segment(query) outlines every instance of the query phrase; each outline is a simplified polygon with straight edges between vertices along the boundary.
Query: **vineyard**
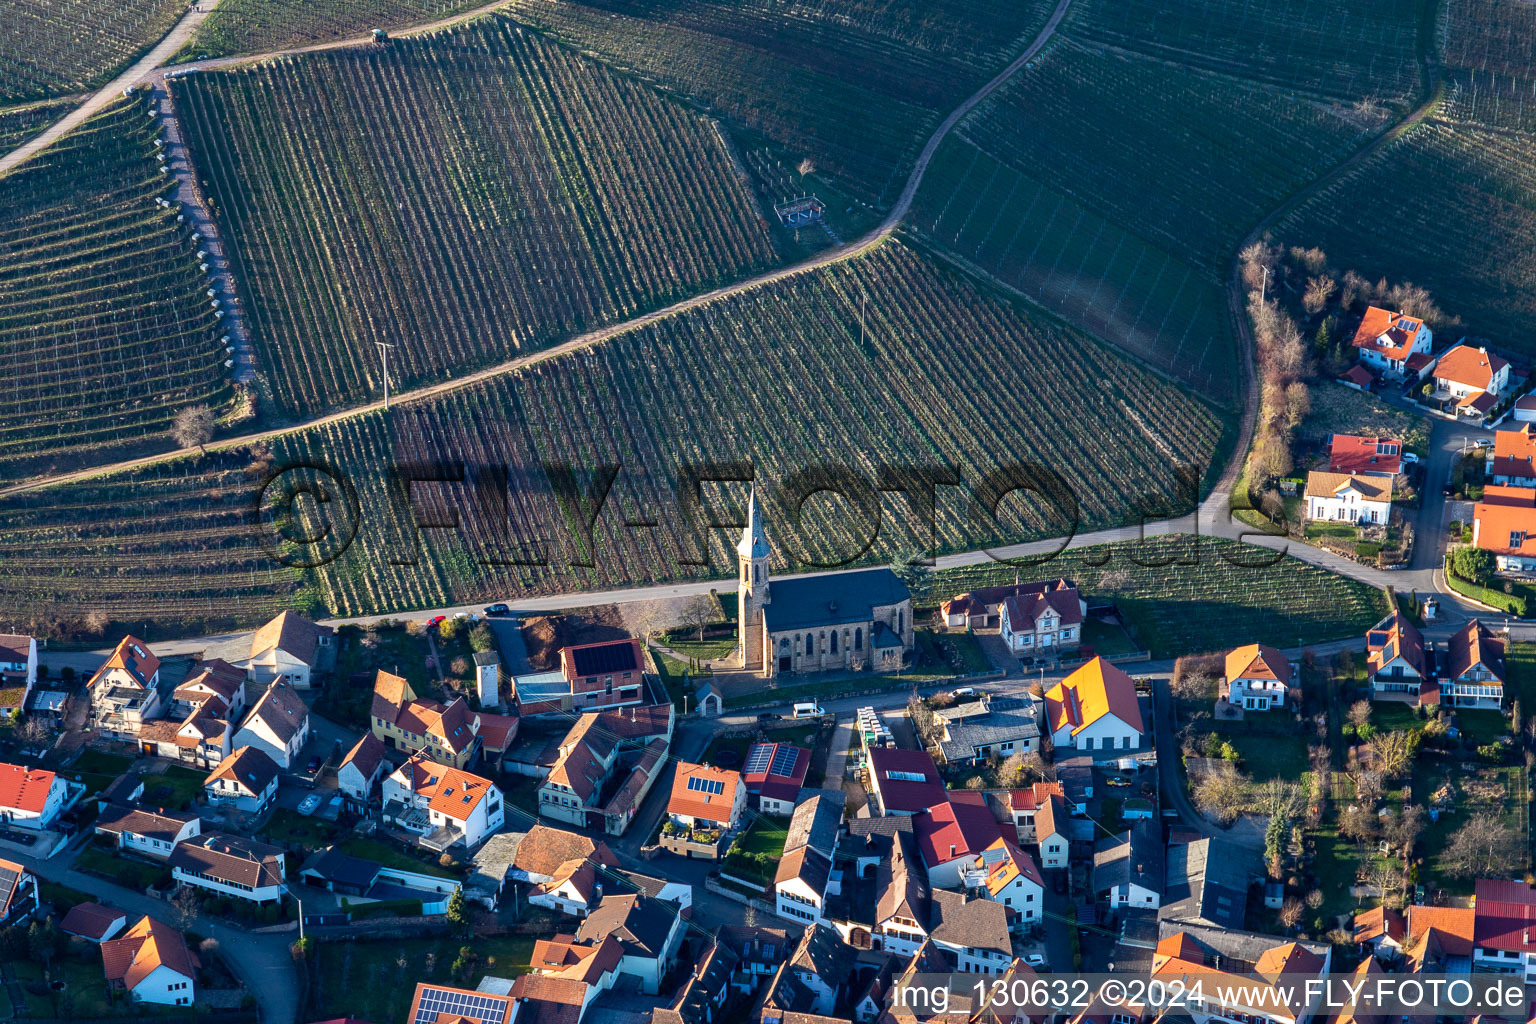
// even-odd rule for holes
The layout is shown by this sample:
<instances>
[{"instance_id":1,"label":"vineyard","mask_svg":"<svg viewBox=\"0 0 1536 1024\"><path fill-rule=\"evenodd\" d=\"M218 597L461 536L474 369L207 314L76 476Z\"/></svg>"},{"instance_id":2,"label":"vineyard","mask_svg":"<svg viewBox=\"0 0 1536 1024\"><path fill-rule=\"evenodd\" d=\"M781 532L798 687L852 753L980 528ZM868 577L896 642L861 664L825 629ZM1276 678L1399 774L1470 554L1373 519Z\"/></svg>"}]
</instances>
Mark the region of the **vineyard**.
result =
<instances>
[{"instance_id":1,"label":"vineyard","mask_svg":"<svg viewBox=\"0 0 1536 1024\"><path fill-rule=\"evenodd\" d=\"M932 162L910 219L913 226L939 244L1092 332L1111 340L1220 401L1235 400L1235 356L1221 283L1240 240L1279 200L1344 157L1376 124L1344 109L1138 57L1065 42L1024 69L969 117Z\"/></svg>"},{"instance_id":2,"label":"vineyard","mask_svg":"<svg viewBox=\"0 0 1536 1024\"><path fill-rule=\"evenodd\" d=\"M1445 116L1527 131L1536 130L1536 6L1512 0L1449 0L1442 8L1443 59L1450 87L1441 112Z\"/></svg>"},{"instance_id":3,"label":"vineyard","mask_svg":"<svg viewBox=\"0 0 1536 1024\"><path fill-rule=\"evenodd\" d=\"M76 93L101 84L167 34L187 7L184 0L7 0L0 23L0 103Z\"/></svg>"},{"instance_id":4,"label":"vineyard","mask_svg":"<svg viewBox=\"0 0 1536 1024\"><path fill-rule=\"evenodd\" d=\"M1398 0L1354 0L1348 4L1327 0L1153 0L1081 0L1073 6L1072 35L1142 52L1157 58L1311 93L1351 100L1372 99L1404 104L1420 86L1420 68L1415 49L1417 4Z\"/></svg>"},{"instance_id":5,"label":"vineyard","mask_svg":"<svg viewBox=\"0 0 1536 1024\"><path fill-rule=\"evenodd\" d=\"M1024 573L1024 579L1064 576L1077 582L1087 596L1113 600L1156 658L1171 658L1190 653L1225 650L1242 643L1256 642L1291 647L1362 634L1388 611L1385 596L1379 589L1287 556L1267 566L1275 552L1221 539L1175 535L1150 537L1143 542L1125 542L1073 549ZM996 564L941 570L934 574L934 594L944 597L974 588L1015 582L1015 568Z\"/></svg>"},{"instance_id":6,"label":"vineyard","mask_svg":"<svg viewBox=\"0 0 1536 1024\"><path fill-rule=\"evenodd\" d=\"M196 243L165 196L172 191L156 160L156 121L146 117L141 99L122 100L0 183L0 477L76 460L85 447L121 445L166 431L177 410L196 402L222 403L230 394L218 318L206 296L207 280L199 269Z\"/></svg>"},{"instance_id":7,"label":"vineyard","mask_svg":"<svg viewBox=\"0 0 1536 1024\"><path fill-rule=\"evenodd\" d=\"M339 615L731 572L732 530L684 527L677 510L680 465L747 462L760 480L780 569L835 564L857 557L867 532L843 499L811 498L798 520L779 487L798 472L823 485L845 466L872 487L880 466L953 467L968 486L936 488L934 539L939 548L954 549L1065 532L1069 525L1042 503L1006 498L995 520L971 501L988 471L1022 460L1042 462L1070 480L1080 505L1080 530L1176 511L1174 462L1206 463L1219 444L1224 425L1201 404L1067 327L1030 318L929 265L901 243L890 240L864 256L713 303L568 355L434 399L290 434L272 443L275 466L324 461L353 482L361 515L356 539L339 559L314 571L314 594ZM250 566L257 543L214 509L234 509L238 499L208 501L218 482L241 491L231 467L215 482L205 460L183 460L160 468L163 478L134 474L112 481L151 522L111 521L122 550L165 550L167 566L206 565L209 577L241 590L225 565ZM33 553L7 565L28 582L89 605L98 579L60 568L82 558L80 533L98 526L36 530ZM885 512L869 558L884 560L926 542L909 500L894 492L873 499ZM724 523L739 519L746 486L702 485L703 514ZM19 537L29 516L49 523L48 502L41 496L0 503L0 530ZM391 494L387 466L446 464L417 473L462 480L414 485L410 509ZM179 587L202 595L204 580L194 572L143 588L165 615L177 615ZM620 466L587 545L580 524L593 520L592 479L604 463ZM263 602L301 583L280 574L259 584ZM569 487L544 468L563 463L575 468ZM410 523L445 524L457 517L457 529L413 529ZM257 488L255 472L242 487L248 507ZM63 505L89 502L70 491Z\"/></svg>"},{"instance_id":8,"label":"vineyard","mask_svg":"<svg viewBox=\"0 0 1536 1024\"><path fill-rule=\"evenodd\" d=\"M244 53L264 53L366 35L376 28L392 29L430 23L482 5L483 0L220 0L184 50L185 55L197 59Z\"/></svg>"},{"instance_id":9,"label":"vineyard","mask_svg":"<svg viewBox=\"0 0 1536 1024\"><path fill-rule=\"evenodd\" d=\"M395 387L435 379L539 348L595 325L616 321L771 266L778 258L766 225L711 123L600 66L499 17L487 17L451 32L173 80L192 151L243 279L253 333L280 412L297 415L377 397L382 385L378 343L391 344L390 375Z\"/></svg>"},{"instance_id":10,"label":"vineyard","mask_svg":"<svg viewBox=\"0 0 1536 1024\"><path fill-rule=\"evenodd\" d=\"M1499 347L1536 355L1536 338L1529 328L1536 316L1536 252L1529 243L1536 230L1536 138L1432 121L1395 142L1302 207L1276 229L1286 243L1322 247L1335 265L1356 269L1370 279L1408 280L1429 289L1449 314L1459 316L1471 335L1489 338Z\"/></svg>"},{"instance_id":11,"label":"vineyard","mask_svg":"<svg viewBox=\"0 0 1536 1024\"><path fill-rule=\"evenodd\" d=\"M0 110L0 156L19 146L65 115L76 103L70 100L34 103Z\"/></svg>"},{"instance_id":12,"label":"vineyard","mask_svg":"<svg viewBox=\"0 0 1536 1024\"><path fill-rule=\"evenodd\" d=\"M698 102L817 166L844 191L883 208L895 199L919 147L938 121L1035 35L1055 5L1051 0L1030 0L1000 5L968 0L882 2L878 0L818 0L794 6L792 16L775 0L690 0L662 6L641 0L587 0L581 3L516 0L513 9L518 18Z\"/></svg>"}]
</instances>

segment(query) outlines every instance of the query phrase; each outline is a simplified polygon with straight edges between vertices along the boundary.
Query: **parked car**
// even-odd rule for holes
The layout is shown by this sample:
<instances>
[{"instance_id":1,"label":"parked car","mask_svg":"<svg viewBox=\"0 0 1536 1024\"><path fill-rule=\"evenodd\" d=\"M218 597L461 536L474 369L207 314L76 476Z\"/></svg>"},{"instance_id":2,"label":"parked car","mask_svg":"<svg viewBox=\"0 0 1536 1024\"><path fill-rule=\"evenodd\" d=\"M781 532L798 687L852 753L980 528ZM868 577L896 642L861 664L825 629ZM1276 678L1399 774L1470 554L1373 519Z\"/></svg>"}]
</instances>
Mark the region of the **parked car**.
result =
<instances>
[{"instance_id":1,"label":"parked car","mask_svg":"<svg viewBox=\"0 0 1536 1024\"><path fill-rule=\"evenodd\" d=\"M1441 487L1443 497L1454 497L1456 490L1453 484L1446 483Z\"/></svg>"},{"instance_id":2,"label":"parked car","mask_svg":"<svg viewBox=\"0 0 1536 1024\"><path fill-rule=\"evenodd\" d=\"M448 618L444 615L431 616L427 621L427 625L430 627L435 627L439 625Z\"/></svg>"},{"instance_id":3,"label":"parked car","mask_svg":"<svg viewBox=\"0 0 1536 1024\"><path fill-rule=\"evenodd\" d=\"M783 720L780 714L765 711L758 714L756 719L760 722L769 722Z\"/></svg>"},{"instance_id":4,"label":"parked car","mask_svg":"<svg viewBox=\"0 0 1536 1024\"><path fill-rule=\"evenodd\" d=\"M1412 452L1403 452L1401 455L1402 462L1410 465L1417 464L1420 460L1418 455Z\"/></svg>"},{"instance_id":5,"label":"parked car","mask_svg":"<svg viewBox=\"0 0 1536 1024\"><path fill-rule=\"evenodd\" d=\"M1478 449L1486 449L1495 447L1493 439L1482 438L1475 441L1474 447Z\"/></svg>"},{"instance_id":6,"label":"parked car","mask_svg":"<svg viewBox=\"0 0 1536 1024\"><path fill-rule=\"evenodd\" d=\"M306 765L306 772L312 775L319 771L322 763L321 757L313 756L308 761Z\"/></svg>"},{"instance_id":7,"label":"parked car","mask_svg":"<svg viewBox=\"0 0 1536 1024\"><path fill-rule=\"evenodd\" d=\"M1029 954L1024 958L1027 965L1032 968L1039 969L1045 967L1046 963L1045 958L1039 954Z\"/></svg>"},{"instance_id":8,"label":"parked car","mask_svg":"<svg viewBox=\"0 0 1536 1024\"><path fill-rule=\"evenodd\" d=\"M496 603L486 606L484 610L485 615L491 617L502 617L510 614L510 609L508 605L504 603Z\"/></svg>"},{"instance_id":9,"label":"parked car","mask_svg":"<svg viewBox=\"0 0 1536 1024\"><path fill-rule=\"evenodd\" d=\"M817 704L813 702L798 702L793 705L793 718L818 717L825 714L824 710Z\"/></svg>"},{"instance_id":10,"label":"parked car","mask_svg":"<svg viewBox=\"0 0 1536 1024\"><path fill-rule=\"evenodd\" d=\"M950 696L954 698L973 696L976 692L974 687L966 686L955 689L951 692Z\"/></svg>"},{"instance_id":11,"label":"parked car","mask_svg":"<svg viewBox=\"0 0 1536 1024\"><path fill-rule=\"evenodd\" d=\"M1128 778L1121 776L1111 776L1106 781L1107 785L1118 788L1128 787L1132 785L1132 781Z\"/></svg>"}]
</instances>

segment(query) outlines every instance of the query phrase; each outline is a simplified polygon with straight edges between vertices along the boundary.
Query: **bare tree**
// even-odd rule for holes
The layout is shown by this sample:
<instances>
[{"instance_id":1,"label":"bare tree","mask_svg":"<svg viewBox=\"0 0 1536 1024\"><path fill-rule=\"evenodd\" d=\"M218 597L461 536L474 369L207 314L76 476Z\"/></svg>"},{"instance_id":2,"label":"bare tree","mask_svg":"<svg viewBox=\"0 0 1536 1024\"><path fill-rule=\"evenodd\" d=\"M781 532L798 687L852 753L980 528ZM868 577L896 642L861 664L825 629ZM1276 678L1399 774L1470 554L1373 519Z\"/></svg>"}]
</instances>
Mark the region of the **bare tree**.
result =
<instances>
[{"instance_id":1,"label":"bare tree","mask_svg":"<svg viewBox=\"0 0 1536 1024\"><path fill-rule=\"evenodd\" d=\"M1481 812L1471 816L1452 836L1445 850L1445 859L1452 874L1461 877L1481 877L1508 872L1502 870L1519 857L1517 838L1512 830L1498 815L1487 812Z\"/></svg>"},{"instance_id":2,"label":"bare tree","mask_svg":"<svg viewBox=\"0 0 1536 1024\"><path fill-rule=\"evenodd\" d=\"M696 597L687 602L681 611L680 620L682 624L696 631L698 640L702 642L704 638L704 630L715 618L715 609L711 600L704 597Z\"/></svg>"},{"instance_id":3,"label":"bare tree","mask_svg":"<svg viewBox=\"0 0 1536 1024\"><path fill-rule=\"evenodd\" d=\"M83 622L86 631L95 636L100 636L105 632L110 622L109 618L105 612L99 609L92 609L86 613Z\"/></svg>"},{"instance_id":4,"label":"bare tree","mask_svg":"<svg viewBox=\"0 0 1536 1024\"><path fill-rule=\"evenodd\" d=\"M1347 713L1348 721L1358 728L1369 723L1371 712L1371 704L1365 700L1358 700L1351 705Z\"/></svg>"},{"instance_id":5,"label":"bare tree","mask_svg":"<svg viewBox=\"0 0 1536 1024\"><path fill-rule=\"evenodd\" d=\"M1375 815L1362 805L1356 804L1346 809L1340 817L1338 829L1340 835L1349 840L1363 844L1375 838L1377 831L1377 823Z\"/></svg>"},{"instance_id":6,"label":"bare tree","mask_svg":"<svg viewBox=\"0 0 1536 1024\"><path fill-rule=\"evenodd\" d=\"M1377 768L1386 779L1395 779L1407 772L1412 765L1418 744L1417 733L1406 730L1395 730L1376 734L1368 743Z\"/></svg>"},{"instance_id":7,"label":"bare tree","mask_svg":"<svg viewBox=\"0 0 1536 1024\"><path fill-rule=\"evenodd\" d=\"M216 423L216 417L212 409L202 403L183 408L178 412L173 422L171 433L177 444L184 448L197 447L201 450L212 437Z\"/></svg>"},{"instance_id":8,"label":"bare tree","mask_svg":"<svg viewBox=\"0 0 1536 1024\"><path fill-rule=\"evenodd\" d=\"M816 172L817 166L814 160L808 156L800 160L796 169L802 179Z\"/></svg>"},{"instance_id":9,"label":"bare tree","mask_svg":"<svg viewBox=\"0 0 1536 1024\"><path fill-rule=\"evenodd\" d=\"M22 746L29 748L43 745L51 738L53 729L41 716L30 714L21 720L15 731L15 737Z\"/></svg>"},{"instance_id":10,"label":"bare tree","mask_svg":"<svg viewBox=\"0 0 1536 1024\"><path fill-rule=\"evenodd\" d=\"M183 884L174 891L169 901L180 927L184 931L190 928L195 922L199 914L200 909L197 891L191 886Z\"/></svg>"},{"instance_id":11,"label":"bare tree","mask_svg":"<svg viewBox=\"0 0 1536 1024\"><path fill-rule=\"evenodd\" d=\"M626 624L630 631L646 641L675 622L670 603L663 600L648 600L624 605L623 614Z\"/></svg>"},{"instance_id":12,"label":"bare tree","mask_svg":"<svg viewBox=\"0 0 1536 1024\"><path fill-rule=\"evenodd\" d=\"M1413 847L1424 828L1425 811L1421 805L1408 805L1401 814L1393 817L1385 826L1386 837L1391 847L1397 850L1406 859L1411 855Z\"/></svg>"},{"instance_id":13,"label":"bare tree","mask_svg":"<svg viewBox=\"0 0 1536 1024\"><path fill-rule=\"evenodd\" d=\"M1196 806L1204 813L1224 824L1232 822L1244 808L1247 798L1247 785L1245 777L1229 765L1225 765L1203 776L1194 787L1193 796Z\"/></svg>"},{"instance_id":14,"label":"bare tree","mask_svg":"<svg viewBox=\"0 0 1536 1024\"><path fill-rule=\"evenodd\" d=\"M1280 909L1278 915L1281 924L1288 928L1295 928L1300 922L1303 912L1303 903L1294 897L1290 897L1285 900Z\"/></svg>"},{"instance_id":15,"label":"bare tree","mask_svg":"<svg viewBox=\"0 0 1536 1024\"><path fill-rule=\"evenodd\" d=\"M1315 315L1325 308L1336 287L1336 283L1331 277L1323 276L1317 276L1309 278L1303 297L1303 308L1310 315Z\"/></svg>"}]
</instances>

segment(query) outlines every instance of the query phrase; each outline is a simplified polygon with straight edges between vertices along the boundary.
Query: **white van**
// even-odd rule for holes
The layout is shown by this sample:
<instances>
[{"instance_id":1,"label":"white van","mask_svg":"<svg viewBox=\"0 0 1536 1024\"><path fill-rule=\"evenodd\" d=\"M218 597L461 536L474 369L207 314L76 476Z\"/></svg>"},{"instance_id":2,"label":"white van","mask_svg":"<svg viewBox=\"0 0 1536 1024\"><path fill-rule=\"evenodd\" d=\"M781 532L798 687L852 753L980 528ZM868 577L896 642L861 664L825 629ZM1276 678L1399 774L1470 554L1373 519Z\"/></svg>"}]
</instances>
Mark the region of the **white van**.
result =
<instances>
[{"instance_id":1,"label":"white van","mask_svg":"<svg viewBox=\"0 0 1536 1024\"><path fill-rule=\"evenodd\" d=\"M800 702L794 704L792 717L796 718L813 717L819 717L825 713L823 709L817 704L813 702Z\"/></svg>"}]
</instances>

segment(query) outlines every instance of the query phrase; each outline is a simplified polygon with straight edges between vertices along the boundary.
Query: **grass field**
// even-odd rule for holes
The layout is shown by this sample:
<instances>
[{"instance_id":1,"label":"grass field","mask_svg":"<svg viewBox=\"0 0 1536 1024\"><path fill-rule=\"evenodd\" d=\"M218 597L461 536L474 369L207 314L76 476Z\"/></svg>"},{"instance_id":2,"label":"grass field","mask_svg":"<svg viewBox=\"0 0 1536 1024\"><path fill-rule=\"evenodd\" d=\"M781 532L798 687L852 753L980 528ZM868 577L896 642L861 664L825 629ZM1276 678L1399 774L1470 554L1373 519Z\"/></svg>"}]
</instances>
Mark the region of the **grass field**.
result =
<instances>
[{"instance_id":1,"label":"grass field","mask_svg":"<svg viewBox=\"0 0 1536 1024\"><path fill-rule=\"evenodd\" d=\"M306 850L315 850L330 844L339 830L337 826L322 819L302 816L295 811L280 807L271 816L262 831L265 838L275 843L299 846Z\"/></svg>"},{"instance_id":2,"label":"grass field","mask_svg":"<svg viewBox=\"0 0 1536 1024\"><path fill-rule=\"evenodd\" d=\"M1309 388L1311 411L1298 428L1298 437L1324 444L1332 434L1339 433L1371 437L1389 437L1401 440L1406 448L1422 455L1427 453L1430 429L1427 418L1388 404L1375 396L1329 381L1322 381Z\"/></svg>"},{"instance_id":3,"label":"grass field","mask_svg":"<svg viewBox=\"0 0 1536 1024\"><path fill-rule=\"evenodd\" d=\"M859 556L869 524L841 500L812 497L798 520L784 487L794 474L826 464L872 483L883 466L953 466L966 486L937 488L934 540L945 550L1062 532L1070 525L1070 503L1033 463L1054 468L1076 489L1080 530L1122 523L1155 506L1173 509L1181 492L1171 463L1203 466L1220 444L1224 423L1197 400L1063 325L1029 316L934 268L900 242L889 241L866 255L621 335L590 349L427 402L342 421L273 441L273 466L319 457L350 480L358 495L359 530L341 557L312 571L273 565L266 523L253 529L251 509L264 474L245 452L219 453L1 501L0 606L105 607L117 619L165 617L258 620L277 602L310 596L335 610L391 610L529 593L720 574L735 566L731 532L685 525L676 492L684 465L746 462L756 471L780 567L844 563ZM418 484L409 511L392 497L385 466L464 459L467 484ZM884 497L883 525L865 560L883 560L924 541L905 497ZM589 475L606 462L621 466L588 545L578 527ZM1030 482L1053 500L1000 499L995 519L970 496L998 494L986 479ZM727 523L739 516L746 489L702 486L706 511ZM460 515L460 530L411 529L409 522L441 522L450 506ZM568 464L581 482L556 491L557 464ZM858 307L868 296L861 344Z\"/></svg>"},{"instance_id":4,"label":"grass field","mask_svg":"<svg viewBox=\"0 0 1536 1024\"><path fill-rule=\"evenodd\" d=\"M450 970L466 940L443 935L437 938L369 941L352 939L319 943L315 954L316 962L311 972L310 1015L323 1019L352 1016L375 1021L398 1021L407 1018L416 981L458 985L472 990L484 975L513 978L528 972L534 939L526 936L478 937L471 944L477 958L467 978L455 978ZM412 980L402 983L403 976Z\"/></svg>"},{"instance_id":5,"label":"grass field","mask_svg":"<svg viewBox=\"0 0 1536 1024\"><path fill-rule=\"evenodd\" d=\"M245 71L187 76L173 82L196 162L234 252L249 302L250 321L280 412L296 415L376 397L383 391L378 343L393 344L388 366L394 387L447 377L745 276L779 261L768 230L714 126L689 110L501 17L486 17L447 33L263 64Z\"/></svg>"},{"instance_id":6,"label":"grass field","mask_svg":"<svg viewBox=\"0 0 1536 1024\"><path fill-rule=\"evenodd\" d=\"M207 772L171 765L161 774L143 774L144 792L141 802L147 806L165 807L174 810L185 810L202 794Z\"/></svg>"},{"instance_id":7,"label":"grass field","mask_svg":"<svg viewBox=\"0 0 1536 1024\"><path fill-rule=\"evenodd\" d=\"M1173 5L1154 0L1085 0L1074 5L1069 33L1133 50L1161 59L1300 90L1353 100L1370 99L1403 102L1420 84L1415 44L1417 4L1400 0L1363 0L1345 5L1319 0L1187 0Z\"/></svg>"},{"instance_id":8,"label":"grass field","mask_svg":"<svg viewBox=\"0 0 1536 1024\"><path fill-rule=\"evenodd\" d=\"M188 8L184 0L120 0L110 3L99 0L9 0L0 23L0 102L77 93L101 84L164 36Z\"/></svg>"},{"instance_id":9,"label":"grass field","mask_svg":"<svg viewBox=\"0 0 1536 1024\"><path fill-rule=\"evenodd\" d=\"M1075 581L1086 596L1113 599L1157 659L1229 648L1239 639L1285 648L1360 634L1387 612L1384 594L1375 588L1288 557L1261 567L1274 553L1223 540L1176 535L1148 538L1143 544L1121 543L1068 550L1051 560L1024 570L1026 580L1064 576ZM949 595L985 586L1012 583L1018 570L1009 565L982 565L936 572L933 593Z\"/></svg>"},{"instance_id":10,"label":"grass field","mask_svg":"<svg viewBox=\"0 0 1536 1024\"><path fill-rule=\"evenodd\" d=\"M444 878L455 878L459 876L433 862L405 854L392 845L366 838L353 836L340 844L341 851L351 856L375 861L389 867L404 871L412 871Z\"/></svg>"},{"instance_id":11,"label":"grass field","mask_svg":"<svg viewBox=\"0 0 1536 1024\"><path fill-rule=\"evenodd\" d=\"M175 208L156 205L169 189L155 159L157 128L137 100L120 100L66 139L0 181L0 367L0 478L63 461L75 468L85 447L122 445L164 435L178 409L198 401L220 406L230 394L220 327L204 293L208 280L199 270L195 244Z\"/></svg>"},{"instance_id":12,"label":"grass field","mask_svg":"<svg viewBox=\"0 0 1536 1024\"><path fill-rule=\"evenodd\" d=\"M197 59L240 53L261 53L367 35L375 28L389 29L431 23L463 11L483 6L482 0L220 0L183 51L183 57Z\"/></svg>"},{"instance_id":13,"label":"grass field","mask_svg":"<svg viewBox=\"0 0 1536 1024\"><path fill-rule=\"evenodd\" d=\"M1284 243L1322 247L1336 266L1353 268L1369 279L1407 280L1428 288L1448 314L1461 318L1463 331L1524 355L1536 354L1536 341L1528 328L1536 312L1536 251L1528 243L1536 224L1536 137L1482 130L1469 126L1435 122L1423 125L1387 147L1298 210L1276 229ZM1459 226L1455 233L1442 230L1450 222Z\"/></svg>"},{"instance_id":14,"label":"grass field","mask_svg":"<svg viewBox=\"0 0 1536 1024\"><path fill-rule=\"evenodd\" d=\"M808 158L835 187L881 209L894 200L921 142L943 116L1034 36L1055 4L1047 0L1028 0L1003 6L971 0L851 0L815 0L789 8L769 0L689 0L664 6L640 0L597 0L559 4L521 0L514 7L516 17L704 104L736 125L760 134L786 150L795 163Z\"/></svg>"},{"instance_id":15,"label":"grass field","mask_svg":"<svg viewBox=\"0 0 1536 1024\"><path fill-rule=\"evenodd\" d=\"M1222 401L1235 400L1235 351L1221 286L1237 244L1274 204L1350 152L1382 119L1215 75L1200 74L1128 53L1063 41L1021 71L966 119L929 168L910 223L934 241L1075 322Z\"/></svg>"},{"instance_id":16,"label":"grass field","mask_svg":"<svg viewBox=\"0 0 1536 1024\"><path fill-rule=\"evenodd\" d=\"M723 871L747 881L753 881L771 887L777 862L782 856L789 819L757 815L746 830L738 835L721 866ZM767 857L766 863L754 858Z\"/></svg>"}]
</instances>

